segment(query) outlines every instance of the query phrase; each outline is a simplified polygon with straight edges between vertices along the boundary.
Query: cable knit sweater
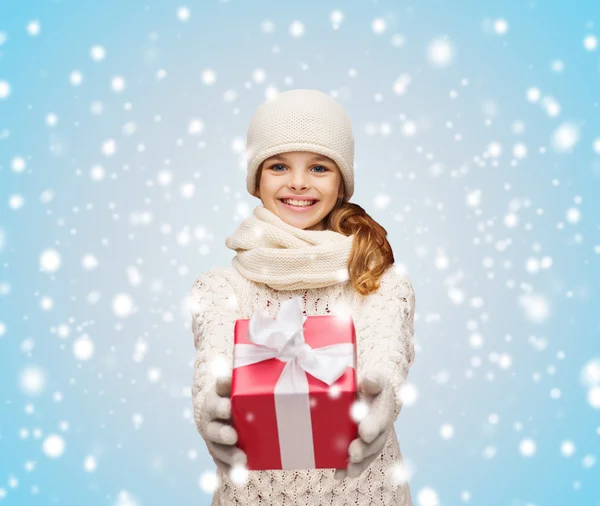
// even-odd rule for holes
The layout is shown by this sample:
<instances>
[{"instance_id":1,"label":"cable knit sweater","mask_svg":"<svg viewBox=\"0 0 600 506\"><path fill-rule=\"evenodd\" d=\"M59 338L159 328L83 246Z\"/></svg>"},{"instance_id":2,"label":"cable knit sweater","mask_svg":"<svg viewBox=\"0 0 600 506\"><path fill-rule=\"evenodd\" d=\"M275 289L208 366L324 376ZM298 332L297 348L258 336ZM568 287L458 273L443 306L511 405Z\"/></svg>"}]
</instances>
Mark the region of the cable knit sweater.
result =
<instances>
[{"instance_id":1,"label":"cable knit sweater","mask_svg":"<svg viewBox=\"0 0 600 506\"><path fill-rule=\"evenodd\" d=\"M192 392L195 421L201 436L208 421L201 409L203 397L209 389L214 388L215 377L212 373L215 362L232 363L234 325L236 319L249 318L256 309L266 309L274 319L282 301L302 295L304 314L308 316L335 314L338 303L351 310L356 332L358 380L369 370L384 370L391 379L396 392L394 418L398 417L402 404L398 393L414 360L413 328L415 296L410 279L392 266L382 276L379 291L363 297L356 292L348 281L321 288L293 290L276 290L247 279L233 268L216 267L203 274L194 284L190 296L192 327L196 352ZM219 484L213 496L212 505L316 506L327 505L383 505L412 506L409 485L401 480L403 460L395 430L391 427L385 446L378 458L358 477L335 481L333 469L250 471L245 485L237 485L218 469L217 476Z\"/></svg>"}]
</instances>

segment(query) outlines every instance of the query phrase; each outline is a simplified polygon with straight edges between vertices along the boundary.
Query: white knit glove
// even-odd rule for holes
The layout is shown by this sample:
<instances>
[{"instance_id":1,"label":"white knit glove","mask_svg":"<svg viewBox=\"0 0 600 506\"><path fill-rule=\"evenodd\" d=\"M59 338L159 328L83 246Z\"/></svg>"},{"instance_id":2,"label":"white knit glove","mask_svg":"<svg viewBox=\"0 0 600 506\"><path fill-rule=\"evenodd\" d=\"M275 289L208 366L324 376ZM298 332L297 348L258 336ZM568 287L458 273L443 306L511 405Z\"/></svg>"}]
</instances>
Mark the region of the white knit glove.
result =
<instances>
[{"instance_id":1,"label":"white knit glove","mask_svg":"<svg viewBox=\"0 0 600 506\"><path fill-rule=\"evenodd\" d=\"M348 452L350 457L350 463L346 469L337 469L334 476L336 480L341 480L347 477L352 478L357 477L368 468L371 463L377 458L385 446L388 430L393 426L394 420L393 416L394 404L394 391L388 376L381 372L376 371L365 376L358 384L359 398L363 398L369 403L369 411L367 415L358 425L358 433L359 437L350 443Z\"/></svg>"},{"instance_id":2,"label":"white knit glove","mask_svg":"<svg viewBox=\"0 0 600 506\"><path fill-rule=\"evenodd\" d=\"M214 390L209 390L204 401L203 408L208 415L209 421L203 431L208 450L217 466L224 474L229 474L233 465L239 464L246 465L247 459L245 452L236 446L238 435L231 423L231 376L217 377Z\"/></svg>"}]
</instances>

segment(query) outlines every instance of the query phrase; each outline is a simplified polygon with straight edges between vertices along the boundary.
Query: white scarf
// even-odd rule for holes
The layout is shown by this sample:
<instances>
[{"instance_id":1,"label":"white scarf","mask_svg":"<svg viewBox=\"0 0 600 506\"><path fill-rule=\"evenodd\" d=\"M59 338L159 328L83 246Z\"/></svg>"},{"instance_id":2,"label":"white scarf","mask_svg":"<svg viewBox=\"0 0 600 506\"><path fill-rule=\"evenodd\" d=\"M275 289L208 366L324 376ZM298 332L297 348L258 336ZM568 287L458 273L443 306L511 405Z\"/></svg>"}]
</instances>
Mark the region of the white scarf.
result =
<instances>
[{"instance_id":1,"label":"white scarf","mask_svg":"<svg viewBox=\"0 0 600 506\"><path fill-rule=\"evenodd\" d=\"M243 221L232 235L226 239L225 246L238 252L232 260L232 264L245 278L265 284L277 290L288 290L318 288L343 282L350 279L347 266L352 246L354 235L347 236L331 230L314 231L301 229L288 224L261 204L253 210L253 215Z\"/></svg>"}]
</instances>

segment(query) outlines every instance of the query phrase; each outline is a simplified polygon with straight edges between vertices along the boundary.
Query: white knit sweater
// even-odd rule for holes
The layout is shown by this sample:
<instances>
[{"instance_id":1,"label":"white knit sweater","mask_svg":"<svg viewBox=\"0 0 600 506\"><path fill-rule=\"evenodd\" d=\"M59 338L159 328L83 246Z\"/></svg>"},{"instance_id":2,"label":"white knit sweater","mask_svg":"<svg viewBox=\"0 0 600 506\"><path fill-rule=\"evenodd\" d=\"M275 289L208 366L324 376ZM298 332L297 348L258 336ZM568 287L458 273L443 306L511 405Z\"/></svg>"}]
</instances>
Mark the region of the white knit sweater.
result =
<instances>
[{"instance_id":1,"label":"white knit sweater","mask_svg":"<svg viewBox=\"0 0 600 506\"><path fill-rule=\"evenodd\" d=\"M396 390L395 419L402 406L398 393L414 360L413 328L415 295L408 276L398 273L392 265L384 274L378 292L363 297L355 291L348 281L321 288L294 290L276 290L246 279L233 268L214 268L205 273L194 283L190 296L193 332L196 351L192 392L195 421L201 436L207 423L206 415L200 408L204 394L215 385L211 367L217 359L232 362L234 323L236 319L249 318L256 309L266 309L274 319L282 301L301 295L305 316L336 314L336 303L340 302L350 308L356 330L358 381L369 370L383 370L389 374ZM249 471L245 485L235 485L225 474L216 471L220 485L214 493L212 505L261 505L265 506L290 505L320 506L325 505L381 505L412 506L409 487L399 479L403 459L395 432L392 427L382 454L358 477L334 481L334 469L299 470Z\"/></svg>"}]
</instances>

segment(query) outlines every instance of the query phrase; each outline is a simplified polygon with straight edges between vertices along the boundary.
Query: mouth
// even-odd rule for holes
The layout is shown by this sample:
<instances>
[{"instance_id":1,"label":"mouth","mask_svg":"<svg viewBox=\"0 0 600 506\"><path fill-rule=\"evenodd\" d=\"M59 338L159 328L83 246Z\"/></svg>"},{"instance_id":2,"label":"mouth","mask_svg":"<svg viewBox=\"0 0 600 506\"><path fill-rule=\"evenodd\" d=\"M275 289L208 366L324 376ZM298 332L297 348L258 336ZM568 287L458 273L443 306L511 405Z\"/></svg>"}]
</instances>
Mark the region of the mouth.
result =
<instances>
[{"instance_id":1,"label":"mouth","mask_svg":"<svg viewBox=\"0 0 600 506\"><path fill-rule=\"evenodd\" d=\"M319 202L319 200L310 201L312 204L297 204L295 205L291 204L289 200L285 199L277 199L286 208L296 212L300 212L307 211L314 208Z\"/></svg>"}]
</instances>

